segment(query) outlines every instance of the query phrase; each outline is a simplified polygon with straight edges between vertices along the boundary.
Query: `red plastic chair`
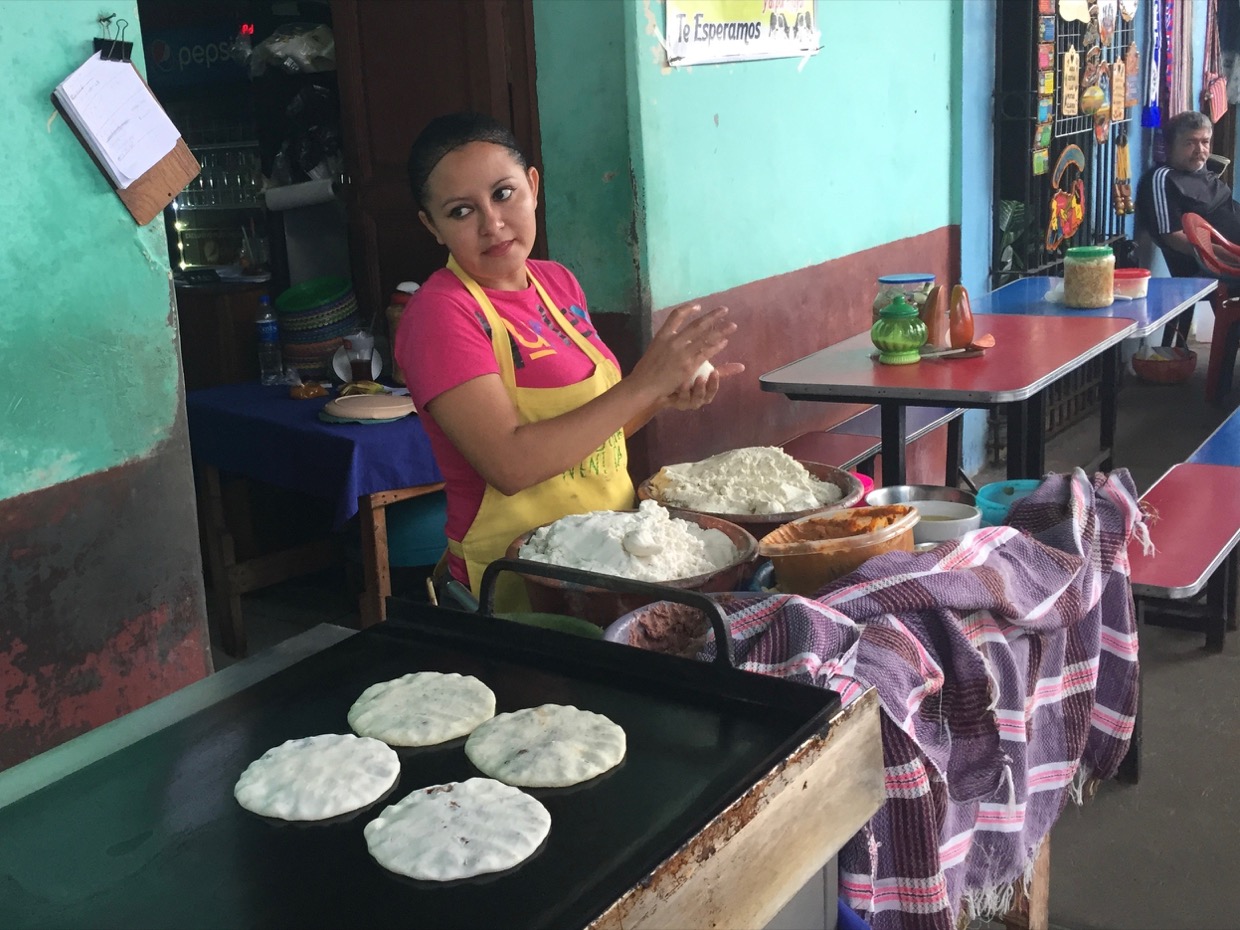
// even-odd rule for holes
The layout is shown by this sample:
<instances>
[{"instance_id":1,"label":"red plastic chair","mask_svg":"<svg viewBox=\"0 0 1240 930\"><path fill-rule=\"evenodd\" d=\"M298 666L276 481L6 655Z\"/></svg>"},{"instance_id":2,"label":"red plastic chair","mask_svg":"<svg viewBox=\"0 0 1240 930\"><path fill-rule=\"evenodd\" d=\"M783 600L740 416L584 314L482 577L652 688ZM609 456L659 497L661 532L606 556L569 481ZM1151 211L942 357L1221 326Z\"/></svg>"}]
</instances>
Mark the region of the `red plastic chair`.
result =
<instances>
[{"instance_id":1,"label":"red plastic chair","mask_svg":"<svg viewBox=\"0 0 1240 930\"><path fill-rule=\"evenodd\" d=\"M1227 239L1202 217L1188 212L1182 218L1183 231L1193 247L1199 265L1219 281L1218 288L1209 296L1215 318L1206 383L1206 397L1209 402L1219 402L1230 388L1240 337L1235 330L1240 322L1240 246ZM1225 257L1217 254L1216 245L1224 251Z\"/></svg>"}]
</instances>

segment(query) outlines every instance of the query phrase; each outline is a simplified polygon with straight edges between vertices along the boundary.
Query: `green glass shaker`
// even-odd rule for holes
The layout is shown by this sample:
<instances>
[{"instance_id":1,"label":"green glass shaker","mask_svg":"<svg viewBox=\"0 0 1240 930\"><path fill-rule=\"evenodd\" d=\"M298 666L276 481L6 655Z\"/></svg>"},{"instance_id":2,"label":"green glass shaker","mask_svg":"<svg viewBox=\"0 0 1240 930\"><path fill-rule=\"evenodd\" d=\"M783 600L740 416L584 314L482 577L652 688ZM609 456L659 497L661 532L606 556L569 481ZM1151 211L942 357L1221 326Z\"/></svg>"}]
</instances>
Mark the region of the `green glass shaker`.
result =
<instances>
[{"instance_id":1,"label":"green glass shaker","mask_svg":"<svg viewBox=\"0 0 1240 930\"><path fill-rule=\"evenodd\" d=\"M919 348L926 343L927 333L925 324L919 317L917 308L906 301L903 295L898 295L886 306L880 310L878 319L871 328L871 340L879 350L878 360L885 364L906 364L918 362L920 358Z\"/></svg>"}]
</instances>

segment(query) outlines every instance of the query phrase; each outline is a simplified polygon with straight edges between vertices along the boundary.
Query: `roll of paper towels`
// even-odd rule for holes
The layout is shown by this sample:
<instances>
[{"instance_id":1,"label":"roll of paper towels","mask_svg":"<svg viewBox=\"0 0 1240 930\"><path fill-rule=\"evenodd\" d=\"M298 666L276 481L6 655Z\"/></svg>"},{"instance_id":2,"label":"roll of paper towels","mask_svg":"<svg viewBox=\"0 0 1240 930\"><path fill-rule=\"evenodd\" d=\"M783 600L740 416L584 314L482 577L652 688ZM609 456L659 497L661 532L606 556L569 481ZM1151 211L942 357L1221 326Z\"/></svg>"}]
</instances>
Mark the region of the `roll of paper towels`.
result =
<instances>
[{"instance_id":1,"label":"roll of paper towels","mask_svg":"<svg viewBox=\"0 0 1240 930\"><path fill-rule=\"evenodd\" d=\"M334 183L331 179L315 180L268 189L265 192L267 207L271 210L286 210L330 202L337 198Z\"/></svg>"}]
</instances>

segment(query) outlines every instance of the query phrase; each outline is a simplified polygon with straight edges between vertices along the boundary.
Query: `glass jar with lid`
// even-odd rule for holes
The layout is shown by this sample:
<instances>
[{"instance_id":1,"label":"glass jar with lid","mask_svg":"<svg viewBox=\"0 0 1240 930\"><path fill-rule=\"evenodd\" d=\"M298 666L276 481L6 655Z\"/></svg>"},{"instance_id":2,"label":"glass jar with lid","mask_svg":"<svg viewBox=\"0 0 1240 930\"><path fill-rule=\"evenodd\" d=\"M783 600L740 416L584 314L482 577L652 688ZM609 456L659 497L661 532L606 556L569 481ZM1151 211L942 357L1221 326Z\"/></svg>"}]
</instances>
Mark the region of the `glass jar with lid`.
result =
<instances>
[{"instance_id":1,"label":"glass jar with lid","mask_svg":"<svg viewBox=\"0 0 1240 930\"><path fill-rule=\"evenodd\" d=\"M885 364L908 364L920 361L920 347L925 344L927 336L926 324L919 317L917 309L900 294L879 312L879 318L871 327L871 340L879 352L878 360Z\"/></svg>"},{"instance_id":2,"label":"glass jar with lid","mask_svg":"<svg viewBox=\"0 0 1240 930\"><path fill-rule=\"evenodd\" d=\"M1110 306L1114 300L1114 278L1115 256L1109 245L1072 247L1067 250L1064 263L1064 302L1067 307L1082 309L1092 309Z\"/></svg>"},{"instance_id":3,"label":"glass jar with lid","mask_svg":"<svg viewBox=\"0 0 1240 930\"><path fill-rule=\"evenodd\" d=\"M889 304L897 295L901 296L919 312L935 282L935 275L931 273L901 273L878 276L877 281L877 294L872 305L872 321L877 321L881 310Z\"/></svg>"}]
</instances>

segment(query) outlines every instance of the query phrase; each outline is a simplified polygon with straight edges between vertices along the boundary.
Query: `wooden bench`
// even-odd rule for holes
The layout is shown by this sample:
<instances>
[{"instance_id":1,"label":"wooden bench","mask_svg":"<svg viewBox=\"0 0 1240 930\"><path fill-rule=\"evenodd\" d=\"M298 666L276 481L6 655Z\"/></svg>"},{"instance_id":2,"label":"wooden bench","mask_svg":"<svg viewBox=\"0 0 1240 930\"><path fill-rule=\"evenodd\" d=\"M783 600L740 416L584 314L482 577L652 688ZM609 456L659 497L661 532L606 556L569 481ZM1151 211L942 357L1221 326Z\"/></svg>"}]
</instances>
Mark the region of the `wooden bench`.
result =
<instances>
[{"instance_id":1,"label":"wooden bench","mask_svg":"<svg viewBox=\"0 0 1240 930\"><path fill-rule=\"evenodd\" d=\"M880 412L878 406L872 406L826 429L814 430L796 436L780 445L784 451L798 459L823 463L847 469L856 469L870 477L874 476L875 460L881 450ZM909 407L907 413L908 443L915 441L944 425L948 427L945 484L958 485L961 472L961 440L963 408L933 407Z\"/></svg>"}]
</instances>

